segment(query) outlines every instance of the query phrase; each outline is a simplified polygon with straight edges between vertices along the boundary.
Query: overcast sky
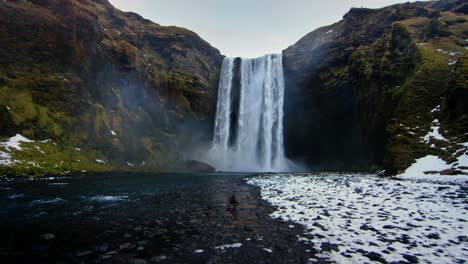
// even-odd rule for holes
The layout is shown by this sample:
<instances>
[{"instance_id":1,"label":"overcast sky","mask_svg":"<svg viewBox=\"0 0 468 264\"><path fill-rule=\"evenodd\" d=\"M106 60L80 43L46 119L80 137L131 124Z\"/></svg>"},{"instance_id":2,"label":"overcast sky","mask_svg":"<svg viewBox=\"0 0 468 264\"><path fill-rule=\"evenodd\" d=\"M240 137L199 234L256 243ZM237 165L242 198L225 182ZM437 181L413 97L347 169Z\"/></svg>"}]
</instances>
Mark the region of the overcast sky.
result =
<instances>
[{"instance_id":1,"label":"overcast sky","mask_svg":"<svg viewBox=\"0 0 468 264\"><path fill-rule=\"evenodd\" d=\"M397 3L408 2L403 0L109 0L120 10L137 12L144 17L162 25L174 25L184 27L194 31L213 46L219 49L221 53L228 56L257 57L270 53L278 53L294 43L309 32L319 27L331 24L340 20L345 13L352 7L362 7L377 8Z\"/></svg>"}]
</instances>

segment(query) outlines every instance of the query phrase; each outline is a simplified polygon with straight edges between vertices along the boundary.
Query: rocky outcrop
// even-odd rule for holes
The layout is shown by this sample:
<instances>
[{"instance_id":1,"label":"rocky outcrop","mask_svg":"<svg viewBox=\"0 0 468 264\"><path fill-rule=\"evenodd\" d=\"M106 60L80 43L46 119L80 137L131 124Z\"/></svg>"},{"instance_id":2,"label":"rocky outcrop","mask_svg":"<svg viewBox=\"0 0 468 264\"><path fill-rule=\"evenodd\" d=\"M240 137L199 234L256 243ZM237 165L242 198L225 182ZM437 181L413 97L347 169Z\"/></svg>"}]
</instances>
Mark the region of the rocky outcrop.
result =
<instances>
[{"instance_id":1,"label":"rocky outcrop","mask_svg":"<svg viewBox=\"0 0 468 264\"><path fill-rule=\"evenodd\" d=\"M216 172L216 169L210 165L201 161L193 160L182 161L181 165L177 166L178 167L173 169L176 171L180 171L186 173L212 173Z\"/></svg>"},{"instance_id":2,"label":"rocky outcrop","mask_svg":"<svg viewBox=\"0 0 468 264\"><path fill-rule=\"evenodd\" d=\"M467 15L460 11L467 4L463 1L439 1L435 2L408 3L377 9L353 8L336 24L315 30L284 51L284 65L287 82L285 104L286 153L292 158L303 158L310 166L322 169L358 169L384 167L390 175L404 170L417 158L430 154L437 154L449 161L457 151L461 155L459 143L468 141L466 137L466 103L462 102L467 88L464 70L468 43ZM447 138L446 142L435 139L423 140L435 126L434 119Z\"/></svg>"},{"instance_id":3,"label":"rocky outcrop","mask_svg":"<svg viewBox=\"0 0 468 264\"><path fill-rule=\"evenodd\" d=\"M59 145L70 145L80 149L92 151L116 166L135 164L150 169L160 170L178 156L174 151L184 137L181 131L190 131L191 127L197 127L206 138L210 137L212 120L215 112L217 80L222 61L221 54L196 34L183 28L161 26L133 13L123 12L115 8L106 0L12 0L0 2L0 116L1 120L0 137L8 137L19 133L29 138L40 140L51 139Z\"/></svg>"}]
</instances>

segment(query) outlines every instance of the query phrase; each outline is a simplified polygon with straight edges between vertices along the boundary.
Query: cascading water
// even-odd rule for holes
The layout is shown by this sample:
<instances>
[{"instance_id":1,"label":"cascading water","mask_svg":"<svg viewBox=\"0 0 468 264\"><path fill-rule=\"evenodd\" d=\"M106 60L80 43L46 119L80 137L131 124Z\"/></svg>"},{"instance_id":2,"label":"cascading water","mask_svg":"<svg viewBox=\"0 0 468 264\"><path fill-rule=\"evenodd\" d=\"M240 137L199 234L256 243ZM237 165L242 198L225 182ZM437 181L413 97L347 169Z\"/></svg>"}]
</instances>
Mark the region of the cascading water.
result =
<instances>
[{"instance_id":1,"label":"cascading water","mask_svg":"<svg viewBox=\"0 0 468 264\"><path fill-rule=\"evenodd\" d=\"M213 146L210 155L210 161L219 171L288 171L288 162L284 155L283 136L283 121L284 79L281 54L273 54L254 59L235 58L225 58L222 67L219 87L217 109L214 132Z\"/></svg>"}]
</instances>

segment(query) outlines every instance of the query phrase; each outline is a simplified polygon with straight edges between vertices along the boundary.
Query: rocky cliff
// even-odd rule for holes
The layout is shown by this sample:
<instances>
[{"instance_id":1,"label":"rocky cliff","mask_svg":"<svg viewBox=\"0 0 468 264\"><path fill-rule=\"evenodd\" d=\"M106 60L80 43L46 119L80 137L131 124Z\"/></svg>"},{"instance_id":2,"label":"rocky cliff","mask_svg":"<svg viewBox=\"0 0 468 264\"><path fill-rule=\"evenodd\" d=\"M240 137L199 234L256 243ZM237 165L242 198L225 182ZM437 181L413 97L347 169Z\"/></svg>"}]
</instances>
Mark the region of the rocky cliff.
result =
<instances>
[{"instance_id":1,"label":"rocky cliff","mask_svg":"<svg viewBox=\"0 0 468 264\"><path fill-rule=\"evenodd\" d=\"M401 4L379 9L353 8L336 24L315 30L284 51L284 64L287 80L285 118L287 154L292 158L302 159L310 165L322 169L358 169L384 167L389 175L401 172L419 158L429 154L436 155L452 163L468 149L462 144L468 141L468 84L467 80L468 46L468 5L465 0L452 1L422 2Z\"/></svg>"},{"instance_id":2,"label":"rocky cliff","mask_svg":"<svg viewBox=\"0 0 468 264\"><path fill-rule=\"evenodd\" d=\"M81 170L143 169L163 170L171 166L180 155L174 151L187 141L187 132L194 136L192 129L209 138L216 102L217 81L222 61L222 55L196 34L183 28L160 26L136 14L123 12L115 8L106 0L8 0L0 2L0 134L3 139L0 145L0 173L16 173L35 174ZM19 134L29 140L23 139L15 134Z\"/></svg>"}]
</instances>

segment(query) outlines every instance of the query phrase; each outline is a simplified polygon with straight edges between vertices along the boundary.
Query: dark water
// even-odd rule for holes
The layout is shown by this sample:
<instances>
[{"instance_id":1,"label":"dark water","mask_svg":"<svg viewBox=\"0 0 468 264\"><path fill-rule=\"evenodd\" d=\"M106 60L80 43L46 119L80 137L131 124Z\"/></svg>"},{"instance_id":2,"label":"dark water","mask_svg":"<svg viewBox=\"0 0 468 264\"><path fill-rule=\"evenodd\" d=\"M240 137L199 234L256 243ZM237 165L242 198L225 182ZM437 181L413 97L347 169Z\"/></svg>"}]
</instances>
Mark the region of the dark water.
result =
<instances>
[{"instance_id":1,"label":"dark water","mask_svg":"<svg viewBox=\"0 0 468 264\"><path fill-rule=\"evenodd\" d=\"M177 263L204 263L211 262L222 263L245 262L254 258L261 261L293 263L304 262L308 257L302 253L297 255L296 249L304 252L288 223L274 222L269 216L271 209L265 202L261 201L258 189L245 183L246 174L166 174L162 175L146 174L98 174L83 176L78 175L65 178L53 178L34 181L0 182L0 259L8 262L63 263L126 263L134 261ZM217 246L242 242L242 249L220 250ZM275 256L263 249L272 247L279 248ZM285 248L284 243L293 246L297 244L295 249ZM285 261L279 261L278 256Z\"/></svg>"}]
</instances>

